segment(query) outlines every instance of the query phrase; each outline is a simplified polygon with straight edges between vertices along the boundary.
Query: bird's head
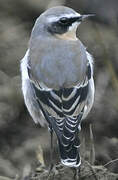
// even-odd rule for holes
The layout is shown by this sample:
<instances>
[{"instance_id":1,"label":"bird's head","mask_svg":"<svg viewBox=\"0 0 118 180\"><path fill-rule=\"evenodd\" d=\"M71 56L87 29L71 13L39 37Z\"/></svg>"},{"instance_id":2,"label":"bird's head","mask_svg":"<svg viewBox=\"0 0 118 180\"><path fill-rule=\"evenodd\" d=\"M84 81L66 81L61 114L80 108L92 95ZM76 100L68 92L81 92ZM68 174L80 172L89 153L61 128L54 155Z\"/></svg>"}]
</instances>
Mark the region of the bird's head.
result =
<instances>
[{"instance_id":1,"label":"bird's head","mask_svg":"<svg viewBox=\"0 0 118 180\"><path fill-rule=\"evenodd\" d=\"M81 15L72 9L64 6L56 6L58 7L54 7L47 10L39 16L34 27L34 32L38 33L38 29L40 30L39 33L47 32L59 38L66 39L76 39L76 31L79 24L86 18L90 16L92 16L92 14L85 15ZM35 28L38 26L40 28Z\"/></svg>"}]
</instances>

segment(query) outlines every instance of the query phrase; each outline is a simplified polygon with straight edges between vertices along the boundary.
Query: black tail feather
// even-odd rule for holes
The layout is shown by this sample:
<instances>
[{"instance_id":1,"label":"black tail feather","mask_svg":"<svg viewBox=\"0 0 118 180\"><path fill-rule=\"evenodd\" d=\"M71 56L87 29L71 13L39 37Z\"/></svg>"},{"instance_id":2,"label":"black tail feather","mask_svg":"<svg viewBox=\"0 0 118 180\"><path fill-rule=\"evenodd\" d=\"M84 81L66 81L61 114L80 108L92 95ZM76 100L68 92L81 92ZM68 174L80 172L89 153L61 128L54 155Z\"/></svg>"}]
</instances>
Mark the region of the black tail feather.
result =
<instances>
[{"instance_id":1,"label":"black tail feather","mask_svg":"<svg viewBox=\"0 0 118 180\"><path fill-rule=\"evenodd\" d=\"M55 118L50 117L50 123L57 136L59 147L61 162L66 166L72 167L76 167L80 166L81 162L80 156L79 152L80 142L78 135L79 130L78 127L80 125L81 115L79 119L78 117L78 122L77 119L65 118L64 121L63 129L64 130L60 131L58 126L57 126ZM75 120L75 125L73 128L73 124L71 124L71 120L74 123ZM69 123L67 122L70 121Z\"/></svg>"},{"instance_id":2,"label":"black tail feather","mask_svg":"<svg viewBox=\"0 0 118 180\"><path fill-rule=\"evenodd\" d=\"M60 156L62 164L67 165L65 166L76 167L80 166L81 162L80 156L79 153L79 148L78 144L79 142L76 144L75 142L78 140L71 142L70 141L71 145L69 144L69 146L65 147L60 140L58 141L59 145ZM71 149L70 147L71 146Z\"/></svg>"}]
</instances>

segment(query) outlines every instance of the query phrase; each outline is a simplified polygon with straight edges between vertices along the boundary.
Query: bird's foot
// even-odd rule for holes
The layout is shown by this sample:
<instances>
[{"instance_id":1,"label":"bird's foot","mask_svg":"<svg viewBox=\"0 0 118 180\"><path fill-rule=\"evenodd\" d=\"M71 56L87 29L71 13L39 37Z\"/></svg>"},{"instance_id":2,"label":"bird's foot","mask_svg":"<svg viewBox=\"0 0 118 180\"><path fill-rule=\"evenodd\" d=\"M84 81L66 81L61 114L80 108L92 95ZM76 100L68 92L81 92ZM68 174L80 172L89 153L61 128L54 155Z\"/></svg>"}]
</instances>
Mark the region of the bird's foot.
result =
<instances>
[{"instance_id":1,"label":"bird's foot","mask_svg":"<svg viewBox=\"0 0 118 180\"><path fill-rule=\"evenodd\" d=\"M54 163L53 165L52 162L49 168L48 174L48 178L49 177L51 173L52 172L53 172Z\"/></svg>"},{"instance_id":2,"label":"bird's foot","mask_svg":"<svg viewBox=\"0 0 118 180\"><path fill-rule=\"evenodd\" d=\"M53 164L51 164L49 168L48 173L47 180L51 180L53 176L54 177L58 172L55 165Z\"/></svg>"}]
</instances>

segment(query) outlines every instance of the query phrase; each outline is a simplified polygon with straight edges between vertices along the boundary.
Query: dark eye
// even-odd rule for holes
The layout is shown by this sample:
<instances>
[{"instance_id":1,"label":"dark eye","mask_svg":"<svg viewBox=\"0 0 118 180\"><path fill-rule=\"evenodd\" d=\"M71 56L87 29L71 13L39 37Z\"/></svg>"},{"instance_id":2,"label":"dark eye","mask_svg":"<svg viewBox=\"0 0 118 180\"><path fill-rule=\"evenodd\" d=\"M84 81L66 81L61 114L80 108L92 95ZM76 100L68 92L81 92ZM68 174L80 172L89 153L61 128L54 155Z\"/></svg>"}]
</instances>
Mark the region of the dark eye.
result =
<instances>
[{"instance_id":1,"label":"dark eye","mask_svg":"<svg viewBox=\"0 0 118 180\"><path fill-rule=\"evenodd\" d=\"M68 18L64 17L63 17L58 21L62 24L68 24Z\"/></svg>"}]
</instances>

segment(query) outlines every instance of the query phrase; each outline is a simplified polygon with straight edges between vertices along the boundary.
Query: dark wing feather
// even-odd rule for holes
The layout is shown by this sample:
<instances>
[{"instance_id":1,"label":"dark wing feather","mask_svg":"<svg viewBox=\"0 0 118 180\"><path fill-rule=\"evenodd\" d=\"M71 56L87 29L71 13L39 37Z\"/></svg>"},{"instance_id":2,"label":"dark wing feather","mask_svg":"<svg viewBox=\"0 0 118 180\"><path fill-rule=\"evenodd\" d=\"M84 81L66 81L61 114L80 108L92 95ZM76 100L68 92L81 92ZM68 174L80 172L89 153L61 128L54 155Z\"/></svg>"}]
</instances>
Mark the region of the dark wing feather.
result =
<instances>
[{"instance_id":1,"label":"dark wing feather","mask_svg":"<svg viewBox=\"0 0 118 180\"><path fill-rule=\"evenodd\" d=\"M43 113L48 122L52 127L57 135L62 163L70 165L77 167L80 163L80 158L78 150L80 143L78 136L79 128L83 115L89 88L89 81L91 78L91 67L88 63L86 76L84 81L83 84L69 88L62 88L58 90L48 89L43 88L31 79L31 81L33 88L35 92L36 98Z\"/></svg>"}]
</instances>

